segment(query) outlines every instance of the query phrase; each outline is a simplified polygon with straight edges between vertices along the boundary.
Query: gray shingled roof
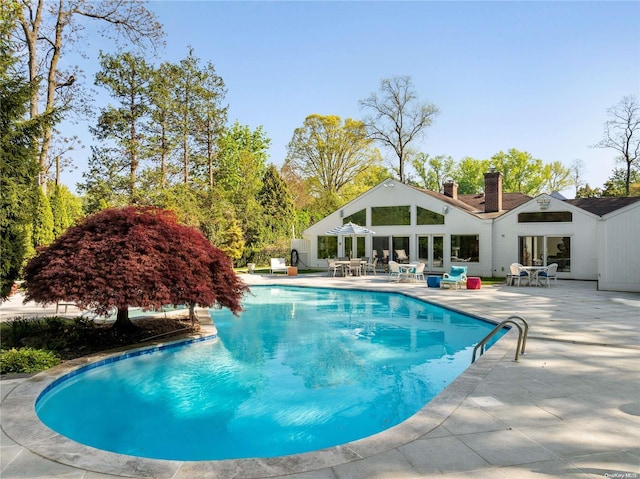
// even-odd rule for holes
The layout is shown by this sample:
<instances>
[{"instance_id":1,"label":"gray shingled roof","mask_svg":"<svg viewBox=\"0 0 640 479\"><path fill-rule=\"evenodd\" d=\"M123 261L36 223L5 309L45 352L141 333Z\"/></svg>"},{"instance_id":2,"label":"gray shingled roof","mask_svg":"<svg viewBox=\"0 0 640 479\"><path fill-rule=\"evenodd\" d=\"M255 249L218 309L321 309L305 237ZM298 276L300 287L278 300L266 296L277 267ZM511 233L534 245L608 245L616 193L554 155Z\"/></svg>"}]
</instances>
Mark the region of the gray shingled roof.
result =
<instances>
[{"instance_id":1,"label":"gray shingled roof","mask_svg":"<svg viewBox=\"0 0 640 479\"><path fill-rule=\"evenodd\" d=\"M461 194L455 199L441 193L422 188L414 187L416 190L433 197L467 212L475 215L484 214L485 199L484 194ZM503 197L502 210L497 214L498 216L525 203L531 199L530 196L520 193L503 193Z\"/></svg>"},{"instance_id":2,"label":"gray shingled roof","mask_svg":"<svg viewBox=\"0 0 640 479\"><path fill-rule=\"evenodd\" d=\"M603 197L599 198L582 198L570 199L564 200L568 203L599 216L603 216L613 211L617 210L634 203L640 201L640 197Z\"/></svg>"},{"instance_id":3,"label":"gray shingled roof","mask_svg":"<svg viewBox=\"0 0 640 479\"><path fill-rule=\"evenodd\" d=\"M640 197L603 197L599 198L588 198L568 199L562 200L568 203L591 213L602 216L636 202L640 201ZM485 200L484 194L461 194L455 199L441 193L413 186L412 187L421 192L474 215L479 215L486 217L484 210ZM502 202L502 211L490 214L493 217L497 217L531 200L533 197L520 193L503 193Z\"/></svg>"}]
</instances>

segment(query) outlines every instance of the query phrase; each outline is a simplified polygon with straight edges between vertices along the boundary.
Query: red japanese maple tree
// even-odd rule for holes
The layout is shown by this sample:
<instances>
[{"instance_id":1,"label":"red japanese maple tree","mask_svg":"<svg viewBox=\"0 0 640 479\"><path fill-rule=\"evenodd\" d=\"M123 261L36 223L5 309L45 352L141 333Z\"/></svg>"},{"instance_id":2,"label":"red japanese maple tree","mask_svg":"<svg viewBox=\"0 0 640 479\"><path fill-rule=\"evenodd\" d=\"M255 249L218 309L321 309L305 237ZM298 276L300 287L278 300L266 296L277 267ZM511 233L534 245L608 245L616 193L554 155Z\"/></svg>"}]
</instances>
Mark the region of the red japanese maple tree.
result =
<instances>
[{"instance_id":1,"label":"red japanese maple tree","mask_svg":"<svg viewBox=\"0 0 640 479\"><path fill-rule=\"evenodd\" d=\"M173 212L156 208L131 206L123 208L111 208L86 218L81 224L70 228L50 245L40 250L35 258L29 261L24 272L26 294L25 301L32 300L44 304L60 301L75 302L81 309L91 309L104 315L112 308L117 308L117 317L114 327L124 332L134 327L128 316L128 307L140 307L145 310L162 306L183 304L210 307L216 304L228 308L235 313L241 311L241 299L247 287L233 270L231 261L226 254L214 246L196 229L179 224Z\"/></svg>"}]
</instances>

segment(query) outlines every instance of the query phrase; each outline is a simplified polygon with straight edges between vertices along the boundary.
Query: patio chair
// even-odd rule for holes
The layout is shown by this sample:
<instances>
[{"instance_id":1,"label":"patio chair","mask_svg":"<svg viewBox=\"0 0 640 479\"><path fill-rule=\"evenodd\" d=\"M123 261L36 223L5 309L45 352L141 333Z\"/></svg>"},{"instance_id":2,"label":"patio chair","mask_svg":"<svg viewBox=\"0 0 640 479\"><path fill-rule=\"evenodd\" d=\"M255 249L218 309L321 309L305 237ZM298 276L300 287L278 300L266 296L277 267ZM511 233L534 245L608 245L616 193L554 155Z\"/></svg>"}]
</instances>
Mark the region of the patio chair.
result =
<instances>
[{"instance_id":1,"label":"patio chair","mask_svg":"<svg viewBox=\"0 0 640 479\"><path fill-rule=\"evenodd\" d=\"M405 278L412 282L418 281L416 280L421 279L424 281L424 273L425 263L417 262L415 263L410 263L413 267L409 269L405 269L401 274L401 279Z\"/></svg>"},{"instance_id":2,"label":"patio chair","mask_svg":"<svg viewBox=\"0 0 640 479\"><path fill-rule=\"evenodd\" d=\"M446 285L452 286L458 289L462 288L462 285L466 283L467 277L467 266L452 266L449 273L444 273L444 274L441 280L441 287L444 287Z\"/></svg>"},{"instance_id":3,"label":"patio chair","mask_svg":"<svg viewBox=\"0 0 640 479\"><path fill-rule=\"evenodd\" d=\"M425 263L419 262L416 267L414 273L409 273L413 275L413 280L416 281L420 280L424 281L425 279L424 275Z\"/></svg>"},{"instance_id":4,"label":"patio chair","mask_svg":"<svg viewBox=\"0 0 640 479\"><path fill-rule=\"evenodd\" d=\"M389 269L389 273L390 279L391 280L399 281L400 279L400 268L398 263L394 261L389 261L388 265Z\"/></svg>"},{"instance_id":5,"label":"patio chair","mask_svg":"<svg viewBox=\"0 0 640 479\"><path fill-rule=\"evenodd\" d=\"M377 274L376 270L378 259L377 257L374 257L373 262L367 262L365 265L365 274L371 272L375 275Z\"/></svg>"},{"instance_id":6,"label":"patio chair","mask_svg":"<svg viewBox=\"0 0 640 479\"><path fill-rule=\"evenodd\" d=\"M339 272L341 273L342 272L342 268L341 266L336 264L336 259L334 258L329 258L328 260L327 258L328 268L328 274L333 276L334 277L337 275L335 274Z\"/></svg>"},{"instance_id":7,"label":"patio chair","mask_svg":"<svg viewBox=\"0 0 640 479\"><path fill-rule=\"evenodd\" d=\"M513 263L510 265L511 279L511 286L517 281L518 287L519 287L522 280L526 279L528 284L530 284L531 276L529 272L521 269L522 265L518 263Z\"/></svg>"},{"instance_id":8,"label":"patio chair","mask_svg":"<svg viewBox=\"0 0 640 479\"><path fill-rule=\"evenodd\" d=\"M409 261L409 257L404 249L399 249L401 250L395 250L395 260L399 263L408 263Z\"/></svg>"},{"instance_id":9,"label":"patio chair","mask_svg":"<svg viewBox=\"0 0 640 479\"><path fill-rule=\"evenodd\" d=\"M538 283L544 284L546 281L546 286L549 287L550 285L550 280L553 279L556 286L557 286L557 275L558 263L551 263L546 271L540 271L536 276Z\"/></svg>"},{"instance_id":10,"label":"patio chair","mask_svg":"<svg viewBox=\"0 0 640 479\"><path fill-rule=\"evenodd\" d=\"M285 260L284 258L271 258L271 263L270 270L271 274L273 274L279 272L283 272L286 274L288 273L288 269L286 265Z\"/></svg>"},{"instance_id":11,"label":"patio chair","mask_svg":"<svg viewBox=\"0 0 640 479\"><path fill-rule=\"evenodd\" d=\"M353 258L349 260L349 263L347 267L348 271L351 276L359 276L361 275L361 271L362 265L361 260L358 258Z\"/></svg>"}]
</instances>

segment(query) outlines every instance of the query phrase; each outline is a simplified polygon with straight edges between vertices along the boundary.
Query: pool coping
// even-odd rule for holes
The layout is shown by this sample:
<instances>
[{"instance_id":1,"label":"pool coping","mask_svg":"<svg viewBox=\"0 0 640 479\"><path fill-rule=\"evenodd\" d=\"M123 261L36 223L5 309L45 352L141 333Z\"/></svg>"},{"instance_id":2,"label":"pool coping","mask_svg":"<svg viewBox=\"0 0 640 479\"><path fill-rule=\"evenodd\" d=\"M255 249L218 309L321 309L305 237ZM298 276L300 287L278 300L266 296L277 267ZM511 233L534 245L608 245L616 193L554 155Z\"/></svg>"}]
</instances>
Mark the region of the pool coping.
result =
<instances>
[{"instance_id":1,"label":"pool coping","mask_svg":"<svg viewBox=\"0 0 640 479\"><path fill-rule=\"evenodd\" d=\"M345 464L375 456L416 440L428 434L440 425L452 414L490 371L512 350L516 332L512 330L506 334L417 413L398 425L369 437L337 446L311 452L271 458L234 459L207 461L182 461L151 459L108 452L78 443L55 432L42 423L35 413L35 403L42 392L60 378L92 363L129 354L133 351L148 350L188 340L160 341L148 346L110 353L94 355L67 362L31 377L9 392L2 404L2 426L5 434L18 444L38 455L59 463L97 473L135 477L171 478L181 473L189 477L211 478L228 477L251 479L266 478L313 471ZM418 297L406 292L386 291L431 303L455 311L459 310ZM460 311L474 317L497 324L497 319ZM362 288L366 291L381 292L376 288Z\"/></svg>"}]
</instances>

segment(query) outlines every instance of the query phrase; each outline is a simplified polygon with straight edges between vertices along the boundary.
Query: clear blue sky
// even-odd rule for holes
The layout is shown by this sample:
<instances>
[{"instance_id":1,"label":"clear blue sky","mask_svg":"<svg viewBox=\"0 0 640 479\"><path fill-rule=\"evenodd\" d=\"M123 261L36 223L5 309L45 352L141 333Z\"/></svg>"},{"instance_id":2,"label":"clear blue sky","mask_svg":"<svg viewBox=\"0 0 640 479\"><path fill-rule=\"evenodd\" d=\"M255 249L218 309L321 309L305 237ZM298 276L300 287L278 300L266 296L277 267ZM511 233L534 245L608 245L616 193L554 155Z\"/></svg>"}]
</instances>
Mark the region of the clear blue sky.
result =
<instances>
[{"instance_id":1,"label":"clear blue sky","mask_svg":"<svg viewBox=\"0 0 640 479\"><path fill-rule=\"evenodd\" d=\"M421 100L435 103L442 111L416 148L431 155L447 154L458 160L465 156L482 159L514 147L546 162L561 161L567 166L576 158L585 162L585 180L592 186L602 186L613 170L615 151L589 148L601 139L608 108L619 102L624 95L640 95L640 2L213 2L155 1L148 4L165 27L167 47L159 60L176 62L186 56L190 45L203 63L211 61L228 88L229 119L254 127L262 126L272 141L269 160L280 167L293 132L310 113L362 118L358 102L378 90L380 79L398 75L410 75ZM97 67L97 48L109 50L109 45L89 40L90 60L75 60L92 77ZM62 178L72 187L87 166L80 158L75 172ZM573 189L563 192L573 197Z\"/></svg>"}]
</instances>

